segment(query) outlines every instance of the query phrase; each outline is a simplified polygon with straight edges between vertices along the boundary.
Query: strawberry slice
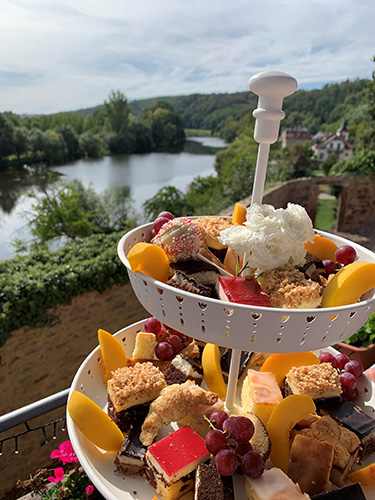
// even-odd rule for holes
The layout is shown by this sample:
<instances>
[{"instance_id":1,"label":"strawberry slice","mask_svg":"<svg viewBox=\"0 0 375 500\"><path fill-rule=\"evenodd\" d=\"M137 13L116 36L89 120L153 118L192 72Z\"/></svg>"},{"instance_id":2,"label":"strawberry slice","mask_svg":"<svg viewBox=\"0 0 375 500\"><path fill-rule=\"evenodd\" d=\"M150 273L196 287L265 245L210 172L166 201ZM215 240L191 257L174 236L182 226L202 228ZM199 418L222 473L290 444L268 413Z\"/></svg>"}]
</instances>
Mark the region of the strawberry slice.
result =
<instances>
[{"instance_id":1,"label":"strawberry slice","mask_svg":"<svg viewBox=\"0 0 375 500\"><path fill-rule=\"evenodd\" d=\"M266 293L262 292L259 284L254 278L249 276L245 277L235 277L219 276L218 291L220 299L223 300L236 303L257 306L270 307L270 302L269 297Z\"/></svg>"}]
</instances>

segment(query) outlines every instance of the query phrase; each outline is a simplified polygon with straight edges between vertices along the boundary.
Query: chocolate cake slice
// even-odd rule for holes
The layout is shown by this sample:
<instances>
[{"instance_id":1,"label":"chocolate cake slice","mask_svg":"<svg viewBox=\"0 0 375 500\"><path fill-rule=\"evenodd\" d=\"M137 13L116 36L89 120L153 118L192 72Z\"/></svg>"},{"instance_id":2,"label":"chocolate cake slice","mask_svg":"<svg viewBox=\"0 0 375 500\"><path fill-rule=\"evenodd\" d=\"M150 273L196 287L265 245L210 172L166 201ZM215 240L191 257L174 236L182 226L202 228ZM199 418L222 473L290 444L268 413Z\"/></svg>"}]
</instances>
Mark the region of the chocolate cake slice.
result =
<instances>
[{"instance_id":1,"label":"chocolate cake slice","mask_svg":"<svg viewBox=\"0 0 375 500\"><path fill-rule=\"evenodd\" d=\"M228 348L223 348L220 360L221 369L225 382L228 380L232 353L232 349ZM253 352L247 351L241 351L240 363L238 375L238 378L245 374L246 369L249 367Z\"/></svg>"},{"instance_id":2,"label":"chocolate cake slice","mask_svg":"<svg viewBox=\"0 0 375 500\"><path fill-rule=\"evenodd\" d=\"M194 381L197 385L201 385L203 378L203 369L200 360L196 358L191 358L181 353L173 358L165 376L168 385L177 384L181 384L189 380Z\"/></svg>"},{"instance_id":3,"label":"chocolate cake slice","mask_svg":"<svg viewBox=\"0 0 375 500\"><path fill-rule=\"evenodd\" d=\"M125 440L118 453L115 460L116 467L116 472L122 473L126 476L140 476L144 475L145 463L145 455L147 448L141 442L139 438L142 422L137 420L131 427L125 438Z\"/></svg>"},{"instance_id":4,"label":"chocolate cake slice","mask_svg":"<svg viewBox=\"0 0 375 500\"><path fill-rule=\"evenodd\" d=\"M217 268L211 265L200 260L190 260L186 261L182 261L175 263L171 263L170 267L173 272L179 271L183 273L193 279L197 282L203 285L211 287L215 287L218 280L220 274Z\"/></svg>"},{"instance_id":5,"label":"chocolate cake slice","mask_svg":"<svg viewBox=\"0 0 375 500\"><path fill-rule=\"evenodd\" d=\"M361 443L361 449L359 453L360 458L363 459L375 451L375 420L358 407L347 401L341 397L337 397L317 402L317 406L319 413L329 415L333 418L341 425L345 427L357 435Z\"/></svg>"},{"instance_id":6,"label":"chocolate cake slice","mask_svg":"<svg viewBox=\"0 0 375 500\"><path fill-rule=\"evenodd\" d=\"M176 270L172 277L168 280L167 284L181 290L206 297L210 297L212 292L210 288L206 286L199 283L182 272Z\"/></svg>"},{"instance_id":7,"label":"chocolate cake slice","mask_svg":"<svg viewBox=\"0 0 375 500\"><path fill-rule=\"evenodd\" d=\"M215 465L202 463L198 467L196 472L195 481L195 487L194 500L225 500L224 490L224 486L219 473L218 473Z\"/></svg>"}]
</instances>

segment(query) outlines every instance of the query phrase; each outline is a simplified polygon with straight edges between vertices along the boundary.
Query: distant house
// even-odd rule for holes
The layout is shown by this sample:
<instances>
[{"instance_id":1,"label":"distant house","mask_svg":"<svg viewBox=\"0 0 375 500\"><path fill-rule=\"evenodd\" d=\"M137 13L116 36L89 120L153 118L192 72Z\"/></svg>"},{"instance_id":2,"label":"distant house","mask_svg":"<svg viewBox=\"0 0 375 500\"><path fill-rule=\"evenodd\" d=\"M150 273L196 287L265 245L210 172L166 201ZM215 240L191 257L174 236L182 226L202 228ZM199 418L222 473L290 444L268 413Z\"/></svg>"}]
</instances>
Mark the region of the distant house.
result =
<instances>
[{"instance_id":1,"label":"distant house","mask_svg":"<svg viewBox=\"0 0 375 500\"><path fill-rule=\"evenodd\" d=\"M288 147L289 149L294 143L301 142L310 141L312 137L308 132L307 128L301 127L291 128L283 129L280 135L280 139L283 147L284 148Z\"/></svg>"},{"instance_id":2,"label":"distant house","mask_svg":"<svg viewBox=\"0 0 375 500\"><path fill-rule=\"evenodd\" d=\"M316 157L319 162L324 162L332 152L336 155L337 160L350 158L352 156L355 146L353 142L349 140L349 133L347 129L345 120L344 119L336 133L323 134L322 132L318 132L312 139L312 143L311 145Z\"/></svg>"}]
</instances>

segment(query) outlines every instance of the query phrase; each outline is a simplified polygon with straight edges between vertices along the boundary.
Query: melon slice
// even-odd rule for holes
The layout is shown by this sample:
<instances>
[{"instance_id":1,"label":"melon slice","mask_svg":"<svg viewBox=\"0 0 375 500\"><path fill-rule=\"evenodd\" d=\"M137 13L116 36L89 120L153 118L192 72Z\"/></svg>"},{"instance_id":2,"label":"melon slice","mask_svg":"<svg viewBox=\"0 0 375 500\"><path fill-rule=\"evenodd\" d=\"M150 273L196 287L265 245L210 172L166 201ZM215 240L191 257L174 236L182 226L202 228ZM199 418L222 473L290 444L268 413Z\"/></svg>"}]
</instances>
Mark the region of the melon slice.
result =
<instances>
[{"instance_id":1,"label":"melon slice","mask_svg":"<svg viewBox=\"0 0 375 500\"><path fill-rule=\"evenodd\" d=\"M117 452L123 443L124 437L121 431L102 408L95 404L92 400L82 393L78 391L73 391L67 405L70 416L77 427L91 442L103 450Z\"/></svg>"},{"instance_id":2,"label":"melon slice","mask_svg":"<svg viewBox=\"0 0 375 500\"><path fill-rule=\"evenodd\" d=\"M202 364L204 379L206 383L209 390L218 394L219 398L223 399L226 395L226 390L227 390L222 373L220 362L220 353L219 346L213 344L207 343L203 349L202 358Z\"/></svg>"},{"instance_id":3,"label":"melon slice","mask_svg":"<svg viewBox=\"0 0 375 500\"><path fill-rule=\"evenodd\" d=\"M294 353L275 353L270 355L263 364L260 369L261 372L273 372L279 385L282 383L286 375L292 367L306 366L321 363L317 355L311 351L306 352Z\"/></svg>"},{"instance_id":4,"label":"melon slice","mask_svg":"<svg viewBox=\"0 0 375 500\"><path fill-rule=\"evenodd\" d=\"M105 330L99 329L98 332L98 338L100 347L101 357L105 371L104 378L104 383L107 383L112 376L112 372L121 367L127 366L127 357L124 349L121 343L111 334Z\"/></svg>"},{"instance_id":5,"label":"melon slice","mask_svg":"<svg viewBox=\"0 0 375 500\"><path fill-rule=\"evenodd\" d=\"M321 307L335 307L352 304L356 303L363 294L375 287L375 263L363 262L354 262L345 266L338 271L328 283L323 293Z\"/></svg>"}]
</instances>

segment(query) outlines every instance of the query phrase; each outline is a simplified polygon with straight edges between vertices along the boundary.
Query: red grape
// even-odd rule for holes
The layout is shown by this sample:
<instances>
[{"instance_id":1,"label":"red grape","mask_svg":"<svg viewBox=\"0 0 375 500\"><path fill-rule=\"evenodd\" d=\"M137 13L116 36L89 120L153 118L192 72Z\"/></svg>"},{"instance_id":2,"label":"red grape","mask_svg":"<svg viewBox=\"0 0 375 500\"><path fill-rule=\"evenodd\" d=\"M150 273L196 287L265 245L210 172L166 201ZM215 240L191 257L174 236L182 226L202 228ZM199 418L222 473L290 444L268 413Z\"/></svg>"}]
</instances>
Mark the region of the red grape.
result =
<instances>
[{"instance_id":1,"label":"red grape","mask_svg":"<svg viewBox=\"0 0 375 500\"><path fill-rule=\"evenodd\" d=\"M244 455L241 464L241 468L244 473L251 478L255 479L261 476L264 470L264 461L260 455L252 451L250 451Z\"/></svg>"},{"instance_id":2,"label":"red grape","mask_svg":"<svg viewBox=\"0 0 375 500\"><path fill-rule=\"evenodd\" d=\"M158 334L161 330L162 328L162 324L158 319L154 317L151 317L146 320L144 324L144 328L145 332L150 333Z\"/></svg>"},{"instance_id":3,"label":"red grape","mask_svg":"<svg viewBox=\"0 0 375 500\"><path fill-rule=\"evenodd\" d=\"M323 352L319 355L319 359L321 363L325 362L327 363L331 363L334 368L336 368L336 359L334 355L328 352Z\"/></svg>"},{"instance_id":4,"label":"red grape","mask_svg":"<svg viewBox=\"0 0 375 500\"><path fill-rule=\"evenodd\" d=\"M186 335L166 325L164 325L166 330L169 334L170 335L176 335L181 338L185 337L189 338Z\"/></svg>"},{"instance_id":5,"label":"red grape","mask_svg":"<svg viewBox=\"0 0 375 500\"><path fill-rule=\"evenodd\" d=\"M166 339L166 343L167 341L172 347L175 355L176 354L181 350L181 338L176 335L172 335Z\"/></svg>"},{"instance_id":6,"label":"red grape","mask_svg":"<svg viewBox=\"0 0 375 500\"><path fill-rule=\"evenodd\" d=\"M353 389L356 387L357 381L356 377L351 373L346 371L341 373L340 373L339 377L341 385L343 390L346 389Z\"/></svg>"},{"instance_id":7,"label":"red grape","mask_svg":"<svg viewBox=\"0 0 375 500\"><path fill-rule=\"evenodd\" d=\"M334 272L337 268L336 263L331 260L327 259L326 258L323 262L325 270L325 273L328 275Z\"/></svg>"},{"instance_id":8,"label":"red grape","mask_svg":"<svg viewBox=\"0 0 375 500\"><path fill-rule=\"evenodd\" d=\"M238 463L237 458L235 454L232 450L228 449L223 449L218 452L215 458L215 462L217 470L221 475L225 476L229 476L233 475L237 468Z\"/></svg>"},{"instance_id":9,"label":"red grape","mask_svg":"<svg viewBox=\"0 0 375 500\"><path fill-rule=\"evenodd\" d=\"M215 455L221 450L227 449L227 441L226 437L221 430L210 430L207 434L205 438L205 442L207 450L214 455Z\"/></svg>"},{"instance_id":10,"label":"red grape","mask_svg":"<svg viewBox=\"0 0 375 500\"><path fill-rule=\"evenodd\" d=\"M344 367L345 371L346 371L353 374L356 378L358 378L362 375L364 370L363 365L359 362L355 360L352 360L347 363L346 363Z\"/></svg>"},{"instance_id":11,"label":"red grape","mask_svg":"<svg viewBox=\"0 0 375 500\"><path fill-rule=\"evenodd\" d=\"M172 359L174 355L173 347L167 342L166 341L162 341L157 344L155 348L155 354L158 359L164 361L168 361Z\"/></svg>"},{"instance_id":12,"label":"red grape","mask_svg":"<svg viewBox=\"0 0 375 500\"><path fill-rule=\"evenodd\" d=\"M355 401L358 397L359 396L359 392L357 387L353 388L355 389L343 388L342 397L346 399L347 401L351 402Z\"/></svg>"},{"instance_id":13,"label":"red grape","mask_svg":"<svg viewBox=\"0 0 375 500\"><path fill-rule=\"evenodd\" d=\"M161 218L162 217L166 218L170 220L174 219L174 215L171 212L167 211L163 211L158 214L157 218Z\"/></svg>"},{"instance_id":14,"label":"red grape","mask_svg":"<svg viewBox=\"0 0 375 500\"><path fill-rule=\"evenodd\" d=\"M336 251L335 252L335 257L338 262L345 265L352 263L357 259L357 255L355 250L352 246L348 245L343 245L339 247L338 247Z\"/></svg>"},{"instance_id":15,"label":"red grape","mask_svg":"<svg viewBox=\"0 0 375 500\"><path fill-rule=\"evenodd\" d=\"M154 229L156 233L158 233L163 225L171 220L165 217L159 217L157 218L156 218L153 224L153 229Z\"/></svg>"},{"instance_id":16,"label":"red grape","mask_svg":"<svg viewBox=\"0 0 375 500\"><path fill-rule=\"evenodd\" d=\"M187 347L191 342L191 340L186 336L180 336L182 337L178 337L180 338L181 346L181 350Z\"/></svg>"},{"instance_id":17,"label":"red grape","mask_svg":"<svg viewBox=\"0 0 375 500\"><path fill-rule=\"evenodd\" d=\"M168 338L168 334L165 330L164 326L162 325L160 332L157 335L157 341L159 342L164 341Z\"/></svg>"},{"instance_id":18,"label":"red grape","mask_svg":"<svg viewBox=\"0 0 375 500\"><path fill-rule=\"evenodd\" d=\"M214 426L218 429L223 430L223 425L224 421L228 418L228 414L223 410L215 410L210 416L210 420Z\"/></svg>"},{"instance_id":19,"label":"red grape","mask_svg":"<svg viewBox=\"0 0 375 500\"><path fill-rule=\"evenodd\" d=\"M350 361L350 359L346 354L340 353L336 355L336 368L340 370L343 370L346 363Z\"/></svg>"},{"instance_id":20,"label":"red grape","mask_svg":"<svg viewBox=\"0 0 375 500\"><path fill-rule=\"evenodd\" d=\"M242 457L247 453L247 452L252 451L252 446L249 441L245 443L236 443L235 448L234 450L236 454Z\"/></svg>"},{"instance_id":21,"label":"red grape","mask_svg":"<svg viewBox=\"0 0 375 500\"><path fill-rule=\"evenodd\" d=\"M245 443L249 441L252 437L254 433L254 426L251 420L243 416L233 416L226 419L223 425L223 430L226 430L236 442L241 443Z\"/></svg>"}]
</instances>

